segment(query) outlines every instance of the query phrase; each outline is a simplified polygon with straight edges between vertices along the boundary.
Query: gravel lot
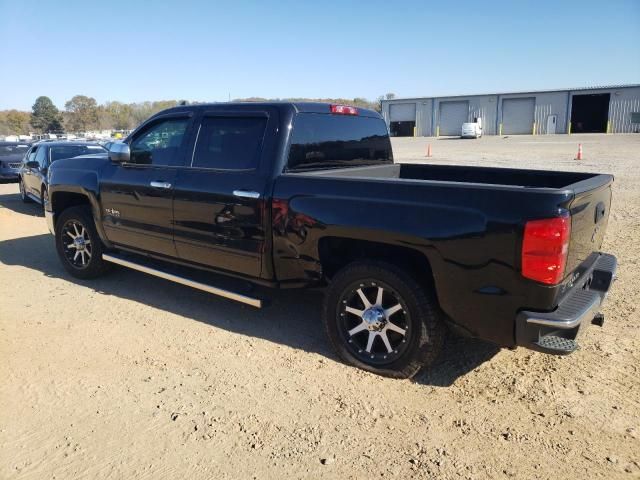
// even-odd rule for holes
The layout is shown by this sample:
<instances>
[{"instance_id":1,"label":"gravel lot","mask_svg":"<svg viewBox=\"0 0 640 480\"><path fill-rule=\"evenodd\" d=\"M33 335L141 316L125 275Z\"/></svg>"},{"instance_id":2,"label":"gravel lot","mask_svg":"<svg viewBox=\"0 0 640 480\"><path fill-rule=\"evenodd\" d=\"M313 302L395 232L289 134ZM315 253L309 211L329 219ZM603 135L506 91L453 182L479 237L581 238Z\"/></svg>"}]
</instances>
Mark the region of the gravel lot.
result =
<instances>
[{"instance_id":1,"label":"gravel lot","mask_svg":"<svg viewBox=\"0 0 640 480\"><path fill-rule=\"evenodd\" d=\"M640 478L640 348L638 303L640 256L640 135L543 136L475 139L394 139L395 160L609 172L616 174L613 208L604 249L619 256L619 278L603 310L606 316L605 328L590 327L579 351L568 357L553 357L524 350L501 350L474 340L451 339L436 367L409 382L385 379L339 364L324 337L319 314L320 292L275 292L273 306L261 311L122 268L97 281L85 282L68 277L59 263L39 207L21 204L16 183L0 185L0 479L87 478L405 478ZM585 161L574 161L578 141L583 143ZM433 158L425 159L426 143L432 143Z\"/></svg>"}]
</instances>

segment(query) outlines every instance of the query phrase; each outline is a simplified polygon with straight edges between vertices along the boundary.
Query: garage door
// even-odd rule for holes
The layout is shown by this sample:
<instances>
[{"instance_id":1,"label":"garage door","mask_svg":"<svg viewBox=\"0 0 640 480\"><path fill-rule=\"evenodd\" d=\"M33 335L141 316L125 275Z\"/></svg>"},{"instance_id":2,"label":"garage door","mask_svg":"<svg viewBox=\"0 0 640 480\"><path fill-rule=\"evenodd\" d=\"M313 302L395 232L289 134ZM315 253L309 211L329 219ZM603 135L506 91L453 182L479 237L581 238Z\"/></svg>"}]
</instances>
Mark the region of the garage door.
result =
<instances>
[{"instance_id":1,"label":"garage door","mask_svg":"<svg viewBox=\"0 0 640 480\"><path fill-rule=\"evenodd\" d=\"M535 98L533 97L526 98L504 99L502 105L502 134L531 134L534 120Z\"/></svg>"},{"instance_id":2,"label":"garage door","mask_svg":"<svg viewBox=\"0 0 640 480\"><path fill-rule=\"evenodd\" d=\"M396 103L394 104L390 104L390 111L389 113L391 122L406 121L416 121L416 103Z\"/></svg>"},{"instance_id":3,"label":"garage door","mask_svg":"<svg viewBox=\"0 0 640 480\"><path fill-rule=\"evenodd\" d=\"M469 101L449 101L447 102L440 102L439 107L439 134L447 136L460 136L462 124L468 121L469 107Z\"/></svg>"}]
</instances>

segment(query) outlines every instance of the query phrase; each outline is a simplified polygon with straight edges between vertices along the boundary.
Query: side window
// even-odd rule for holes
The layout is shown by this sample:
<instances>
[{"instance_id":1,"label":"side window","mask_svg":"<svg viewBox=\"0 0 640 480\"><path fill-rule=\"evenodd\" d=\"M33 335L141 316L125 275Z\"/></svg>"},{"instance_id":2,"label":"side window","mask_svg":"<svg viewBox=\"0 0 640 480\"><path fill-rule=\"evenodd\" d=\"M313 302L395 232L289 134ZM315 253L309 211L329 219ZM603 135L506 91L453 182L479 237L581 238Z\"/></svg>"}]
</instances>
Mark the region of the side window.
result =
<instances>
[{"instance_id":1,"label":"side window","mask_svg":"<svg viewBox=\"0 0 640 480\"><path fill-rule=\"evenodd\" d=\"M25 163L27 162L34 161L38 148L39 147L32 147L26 155L25 158Z\"/></svg>"},{"instance_id":2,"label":"side window","mask_svg":"<svg viewBox=\"0 0 640 480\"><path fill-rule=\"evenodd\" d=\"M46 165L46 156L47 148L44 146L42 146L38 148L37 153L35 157L35 161L37 161L41 169L42 168Z\"/></svg>"},{"instance_id":3,"label":"side window","mask_svg":"<svg viewBox=\"0 0 640 480\"><path fill-rule=\"evenodd\" d=\"M267 121L267 117L205 117L202 122L191 166L216 169L252 169L257 167Z\"/></svg>"},{"instance_id":4,"label":"side window","mask_svg":"<svg viewBox=\"0 0 640 480\"><path fill-rule=\"evenodd\" d=\"M130 145L131 157L131 163L153 165L169 165L171 161L178 153L183 141L189 120L186 118L175 118L171 119L166 119L152 125L134 138Z\"/></svg>"}]
</instances>

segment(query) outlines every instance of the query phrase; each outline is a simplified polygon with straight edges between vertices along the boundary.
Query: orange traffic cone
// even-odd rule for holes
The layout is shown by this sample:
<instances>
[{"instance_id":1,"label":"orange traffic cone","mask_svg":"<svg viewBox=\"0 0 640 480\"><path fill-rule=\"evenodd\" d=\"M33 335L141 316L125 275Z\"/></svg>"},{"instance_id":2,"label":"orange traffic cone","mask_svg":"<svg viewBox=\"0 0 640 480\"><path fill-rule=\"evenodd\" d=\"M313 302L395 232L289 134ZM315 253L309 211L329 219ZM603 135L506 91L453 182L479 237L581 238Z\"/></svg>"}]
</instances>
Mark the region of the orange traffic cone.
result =
<instances>
[{"instance_id":1,"label":"orange traffic cone","mask_svg":"<svg viewBox=\"0 0 640 480\"><path fill-rule=\"evenodd\" d=\"M432 157L432 148L430 142L427 147L427 152L426 156L428 157Z\"/></svg>"},{"instance_id":2,"label":"orange traffic cone","mask_svg":"<svg viewBox=\"0 0 640 480\"><path fill-rule=\"evenodd\" d=\"M578 152L576 157L575 160L581 160L583 159L583 155L582 146L580 143L578 146Z\"/></svg>"}]
</instances>

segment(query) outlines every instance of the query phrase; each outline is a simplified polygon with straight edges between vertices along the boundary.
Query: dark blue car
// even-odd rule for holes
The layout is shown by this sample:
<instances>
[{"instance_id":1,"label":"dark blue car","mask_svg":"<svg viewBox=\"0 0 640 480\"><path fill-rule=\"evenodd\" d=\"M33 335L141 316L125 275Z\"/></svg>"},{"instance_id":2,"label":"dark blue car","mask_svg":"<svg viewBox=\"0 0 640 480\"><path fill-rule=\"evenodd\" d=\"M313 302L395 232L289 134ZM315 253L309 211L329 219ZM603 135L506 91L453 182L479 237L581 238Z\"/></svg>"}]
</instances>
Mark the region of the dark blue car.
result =
<instances>
[{"instance_id":1,"label":"dark blue car","mask_svg":"<svg viewBox=\"0 0 640 480\"><path fill-rule=\"evenodd\" d=\"M0 142L0 180L7 181L18 181L22 159L29 148L29 144L20 142Z\"/></svg>"}]
</instances>

